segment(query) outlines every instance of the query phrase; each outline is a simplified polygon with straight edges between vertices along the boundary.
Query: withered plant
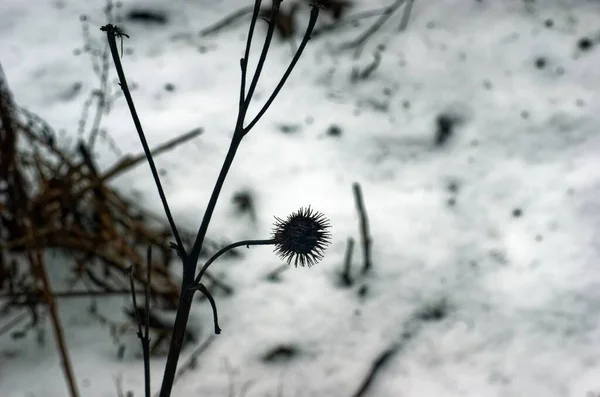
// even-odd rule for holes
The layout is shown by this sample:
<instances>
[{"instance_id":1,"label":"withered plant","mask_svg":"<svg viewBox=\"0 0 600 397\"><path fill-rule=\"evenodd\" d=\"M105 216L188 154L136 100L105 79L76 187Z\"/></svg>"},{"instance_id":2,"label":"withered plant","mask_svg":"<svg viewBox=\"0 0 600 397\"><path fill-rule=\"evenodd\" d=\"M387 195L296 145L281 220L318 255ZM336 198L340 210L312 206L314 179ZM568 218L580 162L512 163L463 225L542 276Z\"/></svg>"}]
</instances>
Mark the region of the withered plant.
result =
<instances>
[{"instance_id":1,"label":"withered plant","mask_svg":"<svg viewBox=\"0 0 600 397\"><path fill-rule=\"evenodd\" d=\"M134 124L148 161L174 240L171 245L181 260L183 272L177 313L160 392L160 397L170 397L195 290L202 292L210 302L214 317L215 334L222 332L218 323L216 303L203 281L206 270L221 255L238 246L263 245L275 245L275 251L290 264L293 259L295 265L312 265L322 258L322 252L330 241L329 222L323 215L310 209L301 209L284 221L278 218L271 239L241 241L227 246L219 251L205 263L198 274L195 273L209 224L221 190L236 153L243 139L262 117L279 93L295 66L310 38L318 17L320 5L316 3L311 4L310 19L303 38L288 67L274 90L255 117L246 123L247 112L264 65L275 30L278 25L279 11L282 0L273 0L271 12L267 14L261 13L261 0L256 0L254 6L244 54L240 61L241 79L238 107L238 113L230 145L220 172L211 195L199 229L191 247L186 247L172 216L160 179L129 89L121 61L120 45L117 41L130 37L113 24L107 24L100 29L107 33L107 38L121 87L131 113ZM261 14L268 24L266 36L255 72L247 86L248 62L255 26ZM147 352L148 338L142 331L140 326L138 334L141 340L144 353L146 383L145 388L145 396L150 397L149 360Z\"/></svg>"}]
</instances>

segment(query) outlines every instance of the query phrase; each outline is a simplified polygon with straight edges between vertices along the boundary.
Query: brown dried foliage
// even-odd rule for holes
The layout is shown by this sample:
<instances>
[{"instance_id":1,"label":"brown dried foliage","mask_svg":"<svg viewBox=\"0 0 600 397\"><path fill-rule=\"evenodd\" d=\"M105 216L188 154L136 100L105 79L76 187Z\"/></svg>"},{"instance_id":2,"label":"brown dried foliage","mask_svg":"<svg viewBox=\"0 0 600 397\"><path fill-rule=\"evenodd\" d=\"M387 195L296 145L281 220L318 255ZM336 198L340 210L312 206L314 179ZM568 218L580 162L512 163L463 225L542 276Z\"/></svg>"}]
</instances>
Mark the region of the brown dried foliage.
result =
<instances>
[{"instance_id":1,"label":"brown dried foliage","mask_svg":"<svg viewBox=\"0 0 600 397\"><path fill-rule=\"evenodd\" d=\"M169 244L171 233L163 221L123 197L107 184L110 179L144 161L144 156L125 156L112 167L103 173L98 170L86 144L80 141L74 151L58 148L55 134L42 119L16 105L0 66L0 298L6 298L0 309L0 315L16 307L29 308L31 322L21 331L14 333L16 337L36 325L38 318L37 306L45 304L40 278L28 257L29 252L63 251L72 263L52 261L52 266L71 266L72 286L78 285L91 295L129 293L126 270L132 265L135 282L140 289L145 285L146 263L145 250L150 243L158 254L152 261L151 297L157 306L167 309L176 309L181 287L167 268L176 254ZM162 147L159 151L167 150L180 143L198 135L201 131L197 130ZM209 242L203 257L216 250L216 243ZM229 288L209 275L214 284L227 292ZM0 326L0 330L8 331L7 327Z\"/></svg>"}]
</instances>

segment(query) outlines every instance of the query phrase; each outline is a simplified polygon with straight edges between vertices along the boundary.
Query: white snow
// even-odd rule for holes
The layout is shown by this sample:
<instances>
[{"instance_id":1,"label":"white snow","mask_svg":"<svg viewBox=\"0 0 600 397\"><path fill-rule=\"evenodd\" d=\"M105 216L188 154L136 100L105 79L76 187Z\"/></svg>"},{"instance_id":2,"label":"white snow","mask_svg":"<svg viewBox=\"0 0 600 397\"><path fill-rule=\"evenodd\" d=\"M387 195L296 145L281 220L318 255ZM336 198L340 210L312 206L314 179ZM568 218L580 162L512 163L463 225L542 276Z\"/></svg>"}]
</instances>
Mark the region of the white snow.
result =
<instances>
[{"instance_id":1,"label":"white snow","mask_svg":"<svg viewBox=\"0 0 600 397\"><path fill-rule=\"evenodd\" d=\"M242 260L219 259L212 268L237 291L231 297L216 295L223 332L198 359L198 367L177 381L173 396L224 396L232 383L224 362L233 368L236 397L245 381L253 382L246 396L276 395L280 384L285 396L352 396L378 356L396 342L402 346L377 375L366 396L512 396L579 397L600 395L600 280L598 232L600 225L600 3L591 0L499 1L416 1L406 32L396 33L400 12L371 39L359 60L335 48L359 35L369 23L311 40L285 87L268 112L243 141L227 178L208 235L232 240L269 238L274 216L282 217L308 204L331 219L333 239L323 261L312 268L288 269L277 284L263 280L266 274L281 264L271 247L250 247ZM199 38L198 31L252 0L124 1L121 12L140 6L165 11L170 23L154 27L124 21L128 34L123 62L140 118L151 147L199 126L205 130L195 141L155 158L158 167L167 170L164 187L178 225L196 231L230 141L236 117L240 76L239 60L243 53L249 18L212 37ZM82 45L80 14L89 15L91 36L100 48L105 44L103 2L3 0L0 6L0 60L16 101L74 137L87 93L99 85L87 54L73 55ZM87 313L88 299L63 299L58 302L81 396L90 397L116 396L115 378L122 377L123 389L143 396L143 361L134 353L120 361L108 331ZM39 347L34 332L22 341L0 336L0 397L68 396L50 324L46 318L46 345ZM373 239L373 273L348 289L337 285L348 236L356 239L353 263L356 274L362 265L358 218L350 185L361 183ZM274 40L247 121L259 110L292 58L289 44ZM124 99L120 98L103 124L124 154L142 150ZM142 165L113 182L125 195L140 191L143 205L159 215L163 212L148 166ZM256 197L258 225L236 217L231 201L233 193L250 188ZM434 148L435 118L444 111L461 119L447 145ZM301 356L283 364L264 364L259 358L279 343L297 345ZM212 312L205 300L193 307L192 326L200 328L200 345L212 332ZM365 81L350 83L352 67L366 68L378 44L385 44L379 68ZM444 298L451 310L441 321L417 322L414 313ZM99 300L100 313L125 322L121 309L131 297ZM101 169L109 167L117 158L102 141L97 148ZM159 389L165 358L152 359L153 391ZM259 23L250 62L252 72L264 37L264 23ZM300 41L310 8L301 7L296 42ZM383 0L359 3L350 13L389 4ZM595 42L589 51L578 51L577 40L586 35ZM139 342L132 330L127 343L130 351L139 352ZM332 123L343 129L340 138L325 134ZM299 125L299 131L287 134L280 131L280 125ZM76 81L83 86L74 97L66 95ZM111 90L117 93L116 74L111 67ZM64 275L52 274L56 287L64 283ZM547 59L543 70L534 65L538 56ZM357 296L362 284L369 287L365 298ZM456 195L448 190L453 181L459 186ZM183 352L180 363L192 352L192 346ZM414 332L408 341L401 339L405 331ZM168 82L176 87L172 93L163 88ZM521 217L511 215L519 207Z\"/></svg>"}]
</instances>

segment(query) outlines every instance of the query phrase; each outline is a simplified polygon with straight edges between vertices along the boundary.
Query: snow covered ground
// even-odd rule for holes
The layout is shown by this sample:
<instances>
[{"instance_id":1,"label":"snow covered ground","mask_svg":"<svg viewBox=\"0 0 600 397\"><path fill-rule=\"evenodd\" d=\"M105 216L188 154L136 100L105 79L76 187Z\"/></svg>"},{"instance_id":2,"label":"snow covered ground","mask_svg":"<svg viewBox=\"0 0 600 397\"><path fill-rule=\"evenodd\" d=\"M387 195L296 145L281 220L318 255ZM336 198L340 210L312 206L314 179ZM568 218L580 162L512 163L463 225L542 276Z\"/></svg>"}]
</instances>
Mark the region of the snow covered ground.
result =
<instances>
[{"instance_id":1,"label":"snow covered ground","mask_svg":"<svg viewBox=\"0 0 600 397\"><path fill-rule=\"evenodd\" d=\"M269 238L274 216L282 217L308 204L331 219L333 239L323 261L312 268L288 269L278 282L265 281L265 275L281 264L270 247L251 247L242 260L219 260L213 266L236 291L231 297L216 296L223 331L198 358L198 366L177 380L173 396L224 396L233 385L237 397L246 382L253 382L246 396L293 396L354 396L373 364L387 349L396 348L367 390L367 396L509 396L582 397L600 394L600 172L600 3L592 0L452 0L416 1L405 33L397 33L400 11L368 43L359 60L338 46L362 33L373 20L312 40L274 105L242 143L225 184L208 233L231 240ZM230 140L235 121L239 83L239 59L243 53L249 19L208 38L197 32L241 6L252 4L250 0L123 1L122 14L141 7L166 14L166 24L121 23L132 38L125 40L123 63L129 82L135 82L134 99L151 147L199 126L205 130L195 141L156 158L158 167L166 169L165 189L178 224L196 231ZM104 1L45 0L3 0L0 6L0 61L17 102L44 117L55 128L75 135L85 97L98 83L87 54L73 55L83 44L80 15L87 15L93 41L103 45ZM116 378L137 397L143 394L142 361L133 353L118 361L109 332L87 313L88 300L65 299L58 302L81 396L116 396ZM49 323L45 348L38 346L34 333L23 341L0 337L0 397L64 396L68 394ZM354 181L362 186L373 238L373 272L348 289L338 286L348 236L359 240L358 218L351 187ZM291 59L290 46L275 39L249 115L259 110ZM124 154L142 150L125 102L121 97L103 124ZM144 205L160 215L163 211L147 165L116 179L115 186L125 193L140 192ZM257 223L236 214L230 198L239 190L251 190L257 204ZM200 330L198 345L211 336L211 307L204 301L193 308L192 325ZM124 321L121 309L130 297L102 300L98 311ZM351 82L352 69L365 69L382 43L380 64L367 79ZM267 363L260 358L279 345L295 346L297 355ZM440 116L453 123L453 133L442 146L435 143ZM98 144L98 163L106 169L117 158L105 144ZM153 389L158 391L165 359L152 359ZM361 1L350 13L390 4L383 0ZM250 62L254 66L265 29L260 23ZM310 8L302 6L298 15L300 40ZM357 274L362 264L362 253L357 243L352 261ZM420 315L434 304L444 309L433 318ZM137 351L140 345L133 332L127 345ZM192 353L194 345L183 352L181 363ZM340 128L340 136L329 133L332 125ZM65 281L54 273L56 286Z\"/></svg>"}]
</instances>

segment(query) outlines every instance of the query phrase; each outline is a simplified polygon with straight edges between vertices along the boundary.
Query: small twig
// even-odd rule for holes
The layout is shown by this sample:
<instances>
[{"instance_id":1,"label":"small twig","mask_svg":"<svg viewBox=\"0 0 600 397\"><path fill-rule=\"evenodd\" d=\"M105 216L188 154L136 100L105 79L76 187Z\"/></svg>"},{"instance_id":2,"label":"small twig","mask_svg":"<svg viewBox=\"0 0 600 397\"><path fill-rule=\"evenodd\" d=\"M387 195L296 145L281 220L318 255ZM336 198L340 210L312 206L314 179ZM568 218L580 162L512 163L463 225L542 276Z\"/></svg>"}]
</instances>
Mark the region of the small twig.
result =
<instances>
[{"instance_id":1,"label":"small twig","mask_svg":"<svg viewBox=\"0 0 600 397\"><path fill-rule=\"evenodd\" d=\"M401 22L398 28L398 31L402 32L406 30L409 20L413 5L415 0L407 0L407 3L404 9Z\"/></svg>"},{"instance_id":2,"label":"small twig","mask_svg":"<svg viewBox=\"0 0 600 397\"><path fill-rule=\"evenodd\" d=\"M99 134L101 121L106 109L107 101L108 82L109 66L110 59L109 54L109 50L105 47L102 54L102 73L100 79L100 84L101 86L98 92L96 92L98 103L96 107L95 115L89 137L88 144L90 150L93 150L98 134Z\"/></svg>"},{"instance_id":3,"label":"small twig","mask_svg":"<svg viewBox=\"0 0 600 397\"><path fill-rule=\"evenodd\" d=\"M199 32L200 36L204 37L218 32L227 26L235 22L248 14L252 13L254 6L246 6L237 10L210 26L203 29Z\"/></svg>"},{"instance_id":4,"label":"small twig","mask_svg":"<svg viewBox=\"0 0 600 397\"><path fill-rule=\"evenodd\" d=\"M280 275L281 274L290 268L288 264L283 264L273 270L267 274L266 279L274 281L278 280Z\"/></svg>"},{"instance_id":5,"label":"small twig","mask_svg":"<svg viewBox=\"0 0 600 397\"><path fill-rule=\"evenodd\" d=\"M374 54L374 58L372 62L365 67L362 71L357 67L352 70L351 81L355 83L360 80L364 80L368 79L375 70L379 67L381 60L381 51L377 50Z\"/></svg>"},{"instance_id":6,"label":"small twig","mask_svg":"<svg viewBox=\"0 0 600 397\"><path fill-rule=\"evenodd\" d=\"M211 274L207 272L206 271L205 276L210 282L211 280L212 285L222 290L225 295L231 295L235 292L234 291L233 287L232 287L221 280L217 278Z\"/></svg>"},{"instance_id":7,"label":"small twig","mask_svg":"<svg viewBox=\"0 0 600 397\"><path fill-rule=\"evenodd\" d=\"M342 280L345 286L350 286L353 284L353 280L351 276L351 264L352 256L354 245L354 239L350 237L347 242L347 246L345 256L344 265L344 269L342 275Z\"/></svg>"},{"instance_id":8,"label":"small twig","mask_svg":"<svg viewBox=\"0 0 600 397\"><path fill-rule=\"evenodd\" d=\"M256 69L247 93L244 98L243 106L241 110L240 115L242 122L245 118L251 100L259 80L270 46L278 17L281 0L276 0L272 2L272 12L271 10L269 25L266 36ZM252 127L248 126L247 130L249 131ZM247 56L245 60L247 67Z\"/></svg>"},{"instance_id":9,"label":"small twig","mask_svg":"<svg viewBox=\"0 0 600 397\"><path fill-rule=\"evenodd\" d=\"M198 357L208 348L215 339L215 334L210 334L207 339L194 350L188 357L186 361L182 364L175 377L174 383L178 381L187 371L194 368L197 362Z\"/></svg>"},{"instance_id":10,"label":"small twig","mask_svg":"<svg viewBox=\"0 0 600 397\"><path fill-rule=\"evenodd\" d=\"M394 345L381 353L375 360L372 364L369 372L356 392L351 397L363 397L370 386L374 380L377 374L383 367L393 356L399 350L399 346Z\"/></svg>"},{"instance_id":11,"label":"small twig","mask_svg":"<svg viewBox=\"0 0 600 397\"><path fill-rule=\"evenodd\" d=\"M145 312L146 316L145 323L145 330L144 338L146 346L146 353L144 357L145 395L146 397L150 397L151 393L150 363L150 354L149 350L150 340L149 335L150 313L149 303L151 298L150 293L152 266L152 246L148 243L147 252L147 280L145 288Z\"/></svg>"},{"instance_id":12,"label":"small twig","mask_svg":"<svg viewBox=\"0 0 600 397\"><path fill-rule=\"evenodd\" d=\"M341 46L341 49L346 49L355 48L354 58L358 58L360 55L365 45L369 38L381 28L387 21L399 8L406 0L396 0L394 3L383 10L383 14L361 35L356 39Z\"/></svg>"},{"instance_id":13,"label":"small twig","mask_svg":"<svg viewBox=\"0 0 600 397\"><path fill-rule=\"evenodd\" d=\"M28 254L30 261L38 273L42 283L44 296L46 302L49 310L56 339L59 347L61 358L71 397L78 397L79 395L66 343L64 337L64 333L57 309L52 295L50 283L47 272L42 260L40 252L36 249Z\"/></svg>"},{"instance_id":14,"label":"small twig","mask_svg":"<svg viewBox=\"0 0 600 397\"><path fill-rule=\"evenodd\" d=\"M127 156L120 161L110 169L105 172L100 181L105 181L127 170L145 160L146 160L146 153L141 153L133 156ZM203 132L203 128L197 128L168 141L156 147L150 151L152 156L157 156L169 150L198 136Z\"/></svg>"},{"instance_id":15,"label":"small twig","mask_svg":"<svg viewBox=\"0 0 600 397\"><path fill-rule=\"evenodd\" d=\"M196 288L200 291L206 296L210 303L213 311L213 315L215 334L220 334L221 330L218 323L218 317L216 304L214 300L214 299L210 293L202 283L199 283Z\"/></svg>"},{"instance_id":16,"label":"small twig","mask_svg":"<svg viewBox=\"0 0 600 397\"><path fill-rule=\"evenodd\" d=\"M205 264L198 274L192 286L192 287L199 285L200 281L210 265L219 257L228 251L235 248L240 246L261 245L272 245L277 242L273 239L269 239L265 240L244 240L233 243L221 249L210 258Z\"/></svg>"},{"instance_id":17,"label":"small twig","mask_svg":"<svg viewBox=\"0 0 600 397\"><path fill-rule=\"evenodd\" d=\"M259 120L270 106L281 89L294 68L310 38L318 17L319 12L319 8L315 6L311 9L310 19L305 34L299 47L291 62L283 76L268 100L255 117L244 129L244 134L246 134Z\"/></svg>"},{"instance_id":18,"label":"small twig","mask_svg":"<svg viewBox=\"0 0 600 397\"><path fill-rule=\"evenodd\" d=\"M149 320L148 299L146 299L145 328L145 333L142 332L142 321L140 317L139 309L137 303L134 284L133 270L133 266L129 266L128 270L132 294L133 308L138 328L137 336L141 340L144 364L145 388L145 396L150 397L150 376L149 372L150 350L150 341L148 337Z\"/></svg>"},{"instance_id":19,"label":"small twig","mask_svg":"<svg viewBox=\"0 0 600 397\"><path fill-rule=\"evenodd\" d=\"M356 204L359 215L360 223L361 240L363 248L364 261L363 268L363 274L365 274L372 268L371 255L371 245L372 243L369 228L368 220L365 208L361 188L359 183L353 183L353 190Z\"/></svg>"},{"instance_id":20,"label":"small twig","mask_svg":"<svg viewBox=\"0 0 600 397\"><path fill-rule=\"evenodd\" d=\"M26 312L22 312L7 323L4 326L0 327L0 336L9 331L15 327L29 315L30 314Z\"/></svg>"},{"instance_id":21,"label":"small twig","mask_svg":"<svg viewBox=\"0 0 600 397\"><path fill-rule=\"evenodd\" d=\"M315 38L325 33L331 32L346 25L350 24L355 23L363 19L371 18L375 16L379 16L386 11L388 7L376 9L374 10L370 10L354 14L345 18L329 24L323 25L313 31L312 37Z\"/></svg>"},{"instance_id":22,"label":"small twig","mask_svg":"<svg viewBox=\"0 0 600 397\"><path fill-rule=\"evenodd\" d=\"M71 298L92 297L118 295L131 294L131 290L127 289L128 290L118 290L96 291L69 291L53 292L52 295L53 298ZM10 293L0 294L0 299L10 298L25 297L30 297L33 295L29 292L16 292L14 293ZM136 291L136 293L145 293L141 289L140 291Z\"/></svg>"}]
</instances>

